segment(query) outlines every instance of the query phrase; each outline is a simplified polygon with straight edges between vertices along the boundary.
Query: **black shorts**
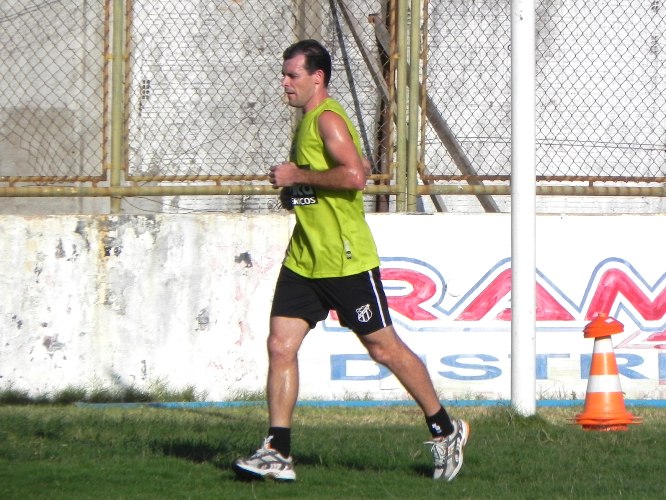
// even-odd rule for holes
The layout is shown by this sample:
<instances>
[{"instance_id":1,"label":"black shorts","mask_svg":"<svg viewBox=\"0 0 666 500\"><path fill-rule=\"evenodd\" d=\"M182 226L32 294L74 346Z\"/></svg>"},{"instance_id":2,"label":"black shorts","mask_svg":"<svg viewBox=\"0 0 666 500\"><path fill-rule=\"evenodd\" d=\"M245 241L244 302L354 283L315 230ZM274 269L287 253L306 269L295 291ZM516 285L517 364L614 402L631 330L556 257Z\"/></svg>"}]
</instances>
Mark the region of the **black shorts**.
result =
<instances>
[{"instance_id":1,"label":"black shorts","mask_svg":"<svg viewBox=\"0 0 666 500\"><path fill-rule=\"evenodd\" d=\"M311 328L328 316L330 310L335 310L342 326L349 328L358 335L370 334L392 324L387 301L381 281L379 268L346 277L314 279L303 277L283 266L277 280L273 301L271 316L278 316L300 318L306 321Z\"/></svg>"}]
</instances>

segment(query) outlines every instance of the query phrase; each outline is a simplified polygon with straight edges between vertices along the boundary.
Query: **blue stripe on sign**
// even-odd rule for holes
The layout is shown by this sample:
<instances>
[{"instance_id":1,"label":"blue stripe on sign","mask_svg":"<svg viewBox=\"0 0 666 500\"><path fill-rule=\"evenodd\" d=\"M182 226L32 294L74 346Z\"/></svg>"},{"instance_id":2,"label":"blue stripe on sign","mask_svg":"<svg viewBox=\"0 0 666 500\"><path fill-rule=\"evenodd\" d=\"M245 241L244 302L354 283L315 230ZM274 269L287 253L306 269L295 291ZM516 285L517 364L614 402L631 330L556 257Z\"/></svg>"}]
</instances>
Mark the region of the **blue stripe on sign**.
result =
<instances>
[{"instance_id":1,"label":"blue stripe on sign","mask_svg":"<svg viewBox=\"0 0 666 500\"><path fill-rule=\"evenodd\" d=\"M119 403L76 403L76 407L91 408L137 408L141 407L174 409L187 408L227 408L257 406L266 406L265 401L224 401L220 402L175 402ZM340 401L336 400L316 401L299 401L296 406L305 407L341 407L345 408L362 407L416 406L416 402L409 400L362 400ZM508 400L443 400L442 404L446 407L483 407L501 406L510 407L512 402ZM567 407L584 406L585 400L536 400L536 407ZM651 399L635 400L625 400L626 406L666 408L666 400L657 400Z\"/></svg>"}]
</instances>

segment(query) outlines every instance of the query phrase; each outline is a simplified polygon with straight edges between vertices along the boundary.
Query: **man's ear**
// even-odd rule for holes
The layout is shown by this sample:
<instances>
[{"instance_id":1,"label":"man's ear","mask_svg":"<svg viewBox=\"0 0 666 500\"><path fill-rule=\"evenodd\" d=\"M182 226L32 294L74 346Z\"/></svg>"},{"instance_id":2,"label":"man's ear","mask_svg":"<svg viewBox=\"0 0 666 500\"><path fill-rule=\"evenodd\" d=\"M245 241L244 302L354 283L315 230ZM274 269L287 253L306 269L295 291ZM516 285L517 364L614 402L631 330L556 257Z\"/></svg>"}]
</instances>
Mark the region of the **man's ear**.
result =
<instances>
[{"instance_id":1,"label":"man's ear","mask_svg":"<svg viewBox=\"0 0 666 500\"><path fill-rule=\"evenodd\" d=\"M313 76L315 80L315 83L319 84L323 84L324 80L324 71L320 69L319 69L314 72Z\"/></svg>"}]
</instances>

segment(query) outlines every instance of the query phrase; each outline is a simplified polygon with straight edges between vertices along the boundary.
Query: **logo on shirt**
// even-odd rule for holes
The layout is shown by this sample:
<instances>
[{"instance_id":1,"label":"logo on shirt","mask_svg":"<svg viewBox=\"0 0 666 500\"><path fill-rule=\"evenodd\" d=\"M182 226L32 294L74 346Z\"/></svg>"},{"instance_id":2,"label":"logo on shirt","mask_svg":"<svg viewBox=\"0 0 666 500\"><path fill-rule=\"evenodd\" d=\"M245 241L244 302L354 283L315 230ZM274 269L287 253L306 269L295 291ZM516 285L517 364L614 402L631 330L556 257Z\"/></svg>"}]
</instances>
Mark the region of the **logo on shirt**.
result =
<instances>
[{"instance_id":1,"label":"logo on shirt","mask_svg":"<svg viewBox=\"0 0 666 500\"><path fill-rule=\"evenodd\" d=\"M295 185L291 187L291 200L293 206L304 206L311 205L319 203L318 202L315 189L311 186L303 185Z\"/></svg>"},{"instance_id":2,"label":"logo on shirt","mask_svg":"<svg viewBox=\"0 0 666 500\"><path fill-rule=\"evenodd\" d=\"M372 311L369 304L366 304L356 309L356 311L359 322L364 323L365 323L369 322L373 315Z\"/></svg>"}]
</instances>

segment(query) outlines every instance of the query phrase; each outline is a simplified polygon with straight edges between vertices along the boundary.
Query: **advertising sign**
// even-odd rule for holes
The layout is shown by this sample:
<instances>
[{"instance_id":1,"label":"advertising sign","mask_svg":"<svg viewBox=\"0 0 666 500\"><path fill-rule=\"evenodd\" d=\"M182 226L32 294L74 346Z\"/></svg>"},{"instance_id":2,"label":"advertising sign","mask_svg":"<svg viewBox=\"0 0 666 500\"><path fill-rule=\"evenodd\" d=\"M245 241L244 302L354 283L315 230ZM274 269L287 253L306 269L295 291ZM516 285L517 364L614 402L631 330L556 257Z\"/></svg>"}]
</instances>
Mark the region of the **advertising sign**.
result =
<instances>
[{"instance_id":1,"label":"advertising sign","mask_svg":"<svg viewBox=\"0 0 666 500\"><path fill-rule=\"evenodd\" d=\"M602 313L623 323L625 331L612 337L623 391L630 398L663 399L666 395L666 260L663 256L666 218L660 217L583 217L539 216L537 221L536 362L537 397L545 399L582 399L585 394L594 340L583 338L584 327ZM380 250L382 276L396 330L424 361L442 398L489 399L509 399L511 384L511 316L515 304L511 304L511 218L505 215L441 216L376 216L369 218ZM353 334L340 326L333 311L304 344L304 356L315 363L301 363L307 371L302 389L324 397L405 398L404 390L387 369L373 362Z\"/></svg>"}]
</instances>

